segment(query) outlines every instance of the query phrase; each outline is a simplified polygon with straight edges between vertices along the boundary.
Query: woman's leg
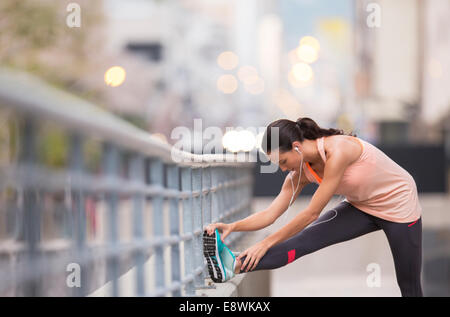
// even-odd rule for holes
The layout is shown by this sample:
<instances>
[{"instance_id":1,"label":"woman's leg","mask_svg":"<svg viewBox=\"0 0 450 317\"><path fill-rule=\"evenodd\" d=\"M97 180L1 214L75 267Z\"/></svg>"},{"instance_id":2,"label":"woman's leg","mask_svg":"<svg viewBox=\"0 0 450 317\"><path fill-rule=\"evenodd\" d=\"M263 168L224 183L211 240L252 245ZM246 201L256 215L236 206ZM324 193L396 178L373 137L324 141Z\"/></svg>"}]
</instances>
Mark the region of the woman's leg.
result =
<instances>
[{"instance_id":1,"label":"woman's leg","mask_svg":"<svg viewBox=\"0 0 450 317\"><path fill-rule=\"evenodd\" d=\"M352 206L350 203L343 201L339 205L323 214L315 221L295 236L269 249L260 261L253 271L279 268L305 255L334 244L352 239L380 229L373 220L375 217L369 215ZM244 263L245 257L240 262Z\"/></svg>"},{"instance_id":2,"label":"woman's leg","mask_svg":"<svg viewBox=\"0 0 450 317\"><path fill-rule=\"evenodd\" d=\"M377 222L386 234L394 260L397 281L401 291L402 296L413 297L419 297L423 296L421 284L422 245L422 222L420 217L416 222L406 223L397 223L388 221L381 219L377 219Z\"/></svg>"}]
</instances>

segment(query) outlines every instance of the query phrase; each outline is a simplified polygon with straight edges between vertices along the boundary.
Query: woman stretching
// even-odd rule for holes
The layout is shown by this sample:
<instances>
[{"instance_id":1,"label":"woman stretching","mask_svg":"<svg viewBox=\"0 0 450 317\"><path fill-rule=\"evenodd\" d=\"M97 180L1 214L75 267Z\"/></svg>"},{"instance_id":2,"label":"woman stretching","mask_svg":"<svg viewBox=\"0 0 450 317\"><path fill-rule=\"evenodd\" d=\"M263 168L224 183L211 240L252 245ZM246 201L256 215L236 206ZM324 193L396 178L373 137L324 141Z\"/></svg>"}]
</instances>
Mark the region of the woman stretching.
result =
<instances>
[{"instance_id":1,"label":"woman stretching","mask_svg":"<svg viewBox=\"0 0 450 317\"><path fill-rule=\"evenodd\" d=\"M411 175L377 148L371 144L351 135L345 135L341 130L320 128L311 118L302 118L295 122L288 120L278 120L267 126L262 143L263 149L273 163L279 164L282 171L289 170L280 192L268 208L239 221L230 224L216 223L207 226L203 236L205 256L211 278L216 282L223 282L231 278L236 274L250 271L274 269L290 263L303 256L328 246L358 237L377 230L383 230L388 240L394 260L397 281L403 296L422 296L421 280L422 238L421 207L419 201L415 182ZM223 243L224 238L234 231L254 231L267 227L285 212L299 194L304 186L313 182L319 185L308 206L300 212L288 223L279 230L236 256ZM334 194L346 196L345 200L332 209L320 214ZM277 148L271 148L271 136L272 128L278 128L279 140Z\"/></svg>"}]
</instances>

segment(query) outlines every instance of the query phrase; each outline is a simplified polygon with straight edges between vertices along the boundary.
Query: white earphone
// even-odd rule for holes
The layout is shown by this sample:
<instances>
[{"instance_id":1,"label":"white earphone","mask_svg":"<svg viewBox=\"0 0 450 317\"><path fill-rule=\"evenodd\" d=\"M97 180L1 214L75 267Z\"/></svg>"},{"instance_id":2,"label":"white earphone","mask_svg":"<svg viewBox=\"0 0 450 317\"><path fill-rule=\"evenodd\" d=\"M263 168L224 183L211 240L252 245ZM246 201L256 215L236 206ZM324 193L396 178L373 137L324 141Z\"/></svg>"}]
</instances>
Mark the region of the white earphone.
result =
<instances>
[{"instance_id":1,"label":"white earphone","mask_svg":"<svg viewBox=\"0 0 450 317\"><path fill-rule=\"evenodd\" d=\"M288 209L291 206L294 196L298 189L302 173L303 161L303 154L302 157L299 169L299 176L297 186L294 191L294 186L292 178L292 175L290 178L292 186L293 191L291 199L289 203ZM301 151L297 148L299 147L295 147L295 149L300 155L301 153Z\"/></svg>"}]
</instances>

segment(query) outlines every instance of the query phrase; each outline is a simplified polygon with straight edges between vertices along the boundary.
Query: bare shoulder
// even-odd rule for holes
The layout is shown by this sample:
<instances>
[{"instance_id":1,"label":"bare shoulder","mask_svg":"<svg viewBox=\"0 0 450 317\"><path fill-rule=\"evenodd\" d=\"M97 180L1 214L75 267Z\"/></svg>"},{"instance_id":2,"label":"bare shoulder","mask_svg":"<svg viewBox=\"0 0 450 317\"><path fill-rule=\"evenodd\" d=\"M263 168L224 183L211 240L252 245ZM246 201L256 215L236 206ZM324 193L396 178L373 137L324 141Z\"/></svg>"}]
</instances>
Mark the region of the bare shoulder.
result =
<instances>
[{"instance_id":1,"label":"bare shoulder","mask_svg":"<svg viewBox=\"0 0 450 317\"><path fill-rule=\"evenodd\" d=\"M350 136L346 135L333 135L335 136L324 137L324 148L328 159L334 155L342 155L346 157L350 162L356 161L360 156L362 152L361 147L355 137Z\"/></svg>"}]
</instances>

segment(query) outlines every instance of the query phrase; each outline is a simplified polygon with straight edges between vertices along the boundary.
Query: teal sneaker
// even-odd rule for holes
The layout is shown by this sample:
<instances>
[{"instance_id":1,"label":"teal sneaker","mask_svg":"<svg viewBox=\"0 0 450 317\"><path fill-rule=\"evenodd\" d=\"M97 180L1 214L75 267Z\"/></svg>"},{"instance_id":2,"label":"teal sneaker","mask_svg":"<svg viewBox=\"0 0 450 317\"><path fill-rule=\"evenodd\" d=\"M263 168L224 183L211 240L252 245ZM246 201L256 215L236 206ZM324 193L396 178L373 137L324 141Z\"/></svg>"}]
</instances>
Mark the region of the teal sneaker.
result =
<instances>
[{"instance_id":1,"label":"teal sneaker","mask_svg":"<svg viewBox=\"0 0 450 317\"><path fill-rule=\"evenodd\" d=\"M231 279L235 276L234 272L236 263L236 257L226 245L221 241L219 233L217 229L210 237L205 230L203 236L203 250L204 254L207 264L209 274L212 280L217 283L221 283Z\"/></svg>"}]
</instances>

